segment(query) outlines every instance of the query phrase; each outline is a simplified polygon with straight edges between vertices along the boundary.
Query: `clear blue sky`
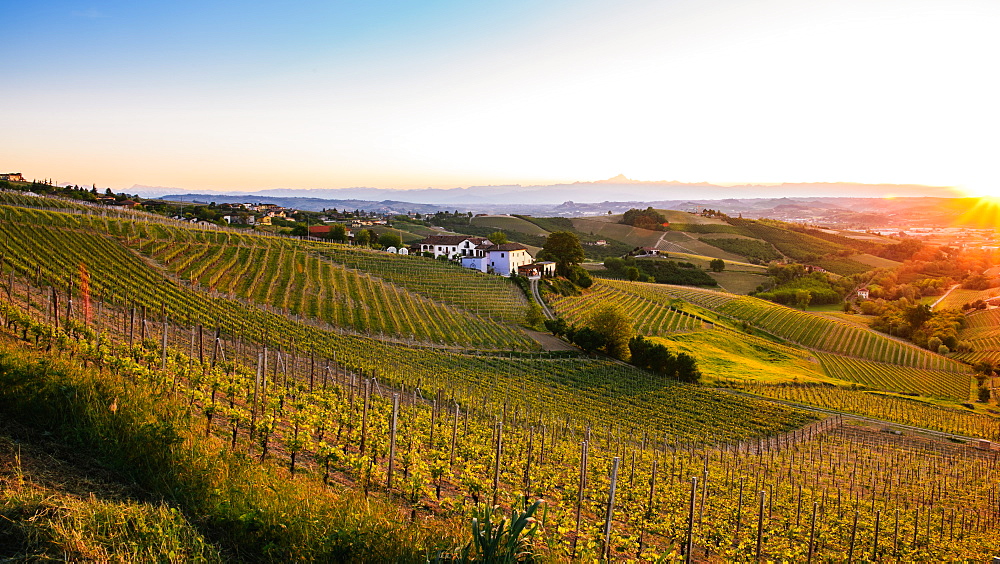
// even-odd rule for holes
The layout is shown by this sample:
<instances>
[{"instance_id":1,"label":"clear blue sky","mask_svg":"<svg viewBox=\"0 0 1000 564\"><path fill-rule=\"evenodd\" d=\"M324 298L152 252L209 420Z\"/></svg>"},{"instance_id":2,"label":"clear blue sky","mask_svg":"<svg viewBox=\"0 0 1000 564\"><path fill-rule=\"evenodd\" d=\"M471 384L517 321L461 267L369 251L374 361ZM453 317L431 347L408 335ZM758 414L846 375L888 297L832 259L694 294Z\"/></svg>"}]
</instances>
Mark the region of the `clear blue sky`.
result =
<instances>
[{"instance_id":1,"label":"clear blue sky","mask_svg":"<svg viewBox=\"0 0 1000 564\"><path fill-rule=\"evenodd\" d=\"M0 98L6 133L0 141L0 168L70 182L127 187L136 184L208 189L459 186L492 183L541 183L605 178L621 173L638 179L731 182L838 181L956 184L996 193L1000 81L993 69L1000 46L1000 2L993 0L729 0L651 2L629 0L614 2L310 2L281 3L155 2L5 2L0 68L7 81Z\"/></svg>"}]
</instances>

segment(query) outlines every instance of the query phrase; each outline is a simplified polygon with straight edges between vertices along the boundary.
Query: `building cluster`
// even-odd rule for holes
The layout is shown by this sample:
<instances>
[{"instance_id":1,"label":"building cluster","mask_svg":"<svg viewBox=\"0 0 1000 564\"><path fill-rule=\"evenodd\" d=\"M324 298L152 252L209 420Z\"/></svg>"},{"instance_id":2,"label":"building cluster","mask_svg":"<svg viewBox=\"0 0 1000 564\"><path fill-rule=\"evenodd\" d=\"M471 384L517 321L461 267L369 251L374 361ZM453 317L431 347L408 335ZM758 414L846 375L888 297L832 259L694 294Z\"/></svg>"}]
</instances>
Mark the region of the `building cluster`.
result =
<instances>
[{"instance_id":1,"label":"building cluster","mask_svg":"<svg viewBox=\"0 0 1000 564\"><path fill-rule=\"evenodd\" d=\"M459 235L440 235L429 237L419 242L419 251L437 258L443 256L453 261L460 262L463 267L504 276L509 276L513 273L526 276L551 276L555 274L555 263L549 261L535 262L524 245L517 243L495 244L487 238Z\"/></svg>"},{"instance_id":2,"label":"building cluster","mask_svg":"<svg viewBox=\"0 0 1000 564\"><path fill-rule=\"evenodd\" d=\"M24 176L20 173L15 173L0 173L0 181L17 182L25 182Z\"/></svg>"}]
</instances>

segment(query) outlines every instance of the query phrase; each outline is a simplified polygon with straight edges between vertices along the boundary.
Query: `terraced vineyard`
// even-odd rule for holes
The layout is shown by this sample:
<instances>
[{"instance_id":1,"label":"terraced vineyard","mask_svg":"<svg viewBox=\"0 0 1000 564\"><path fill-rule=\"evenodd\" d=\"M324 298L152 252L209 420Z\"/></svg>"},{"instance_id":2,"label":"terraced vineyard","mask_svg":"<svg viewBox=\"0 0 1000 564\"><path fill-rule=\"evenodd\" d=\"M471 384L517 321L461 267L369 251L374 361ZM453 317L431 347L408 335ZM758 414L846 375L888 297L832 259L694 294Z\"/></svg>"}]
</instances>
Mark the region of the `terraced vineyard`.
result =
<instances>
[{"instance_id":1,"label":"terraced vineyard","mask_svg":"<svg viewBox=\"0 0 1000 564\"><path fill-rule=\"evenodd\" d=\"M365 272L431 298L452 304L485 317L521 324L524 319L528 301L520 290L507 279L474 271L449 263L430 260L420 257L392 255L383 252L355 249L338 245L316 245L312 250L334 262Z\"/></svg>"},{"instance_id":2,"label":"terraced vineyard","mask_svg":"<svg viewBox=\"0 0 1000 564\"><path fill-rule=\"evenodd\" d=\"M222 235L215 235L213 243L185 243L168 240L145 240L138 248L168 268L172 273L201 287L237 298L277 307L294 315L303 315L357 331L434 342L500 347L509 342L510 328L413 293L375 277L326 260L292 242L279 239L259 239L248 244L236 244L222 240Z\"/></svg>"},{"instance_id":3,"label":"terraced vineyard","mask_svg":"<svg viewBox=\"0 0 1000 564\"><path fill-rule=\"evenodd\" d=\"M876 362L827 353L817 353L825 371L832 377L842 380L858 383L870 388L907 393L914 393L926 396L946 398L961 401L968 401L971 391L972 380L970 372L959 372L908 368L893 364Z\"/></svg>"},{"instance_id":4,"label":"terraced vineyard","mask_svg":"<svg viewBox=\"0 0 1000 564\"><path fill-rule=\"evenodd\" d=\"M770 385L753 384L740 386L744 390L757 395L782 399L856 414L965 436L985 438L991 440L1000 440L1000 418L983 416L964 410L936 406L915 400L827 385Z\"/></svg>"},{"instance_id":5,"label":"terraced vineyard","mask_svg":"<svg viewBox=\"0 0 1000 564\"><path fill-rule=\"evenodd\" d=\"M132 300L151 309L168 308L172 317L180 315L217 320L227 318L233 327L247 323L238 310L247 308L229 300L211 300L204 293L183 291L177 283L167 279L120 244L118 237L163 261L182 278L233 298L273 307L359 333L390 336L398 339L491 349L526 348L534 345L518 330L409 292L376 278L328 262L302 249L302 242L290 239L178 228L154 223L126 222L112 217L64 214L7 207L1 228L10 238L5 256L17 270L66 288L78 277L81 268L88 271L92 293L114 301ZM47 229L38 230L34 227L48 223ZM501 280L492 283L510 284Z\"/></svg>"},{"instance_id":6,"label":"terraced vineyard","mask_svg":"<svg viewBox=\"0 0 1000 564\"><path fill-rule=\"evenodd\" d=\"M1000 294L1000 288L991 288L984 290L971 290L959 288L955 288L938 302L934 309L958 309L967 304L980 300L987 300Z\"/></svg>"},{"instance_id":7,"label":"terraced vineyard","mask_svg":"<svg viewBox=\"0 0 1000 564\"><path fill-rule=\"evenodd\" d=\"M622 308L635 323L635 328L638 333L648 335L660 335L680 331L689 331L701 328L703 324L700 319L684 311L641 297L636 294L620 290L615 285L596 279L591 290L582 296L561 296L552 300L551 305L558 315L577 325L585 325L591 313L597 308L606 303L613 302Z\"/></svg>"},{"instance_id":8,"label":"terraced vineyard","mask_svg":"<svg viewBox=\"0 0 1000 564\"><path fill-rule=\"evenodd\" d=\"M913 561L983 560L996 549L998 467L994 456L959 445L877 432L752 398L665 380L622 364L587 358L555 358L536 352L462 354L331 331L329 326L268 306L225 298L218 287L237 293L243 280L225 271L240 266L241 249L263 248L264 268L278 270L276 281L326 267L331 274L351 260L385 273L381 280L403 279L411 265L372 253L360 257L347 249L217 231L203 231L96 216L55 214L0 207L3 253L0 298L3 367L4 393L15 393L54 373L64 380L51 390L93 390L98 399L87 415L130 414L132 397L159 398L163 413L142 415L185 440L181 448L206 435L215 451L233 450L249 465L255 459L320 488L328 477L336 482L331 490L355 489L368 497L397 504L403 520L472 519L476 507L499 506L505 514L536 498L546 500L538 521L545 521L532 545L542 559L621 560L636 558L679 560L682 551L697 560L849 561L859 559ZM283 540L285 516L264 505L240 505L236 530L265 533L248 537L262 546L260 559L330 558L338 530L314 543L314 552L296 552L271 541ZM178 273L216 290L214 294L176 283L119 240L160 258ZM247 295L290 309L284 294L253 290ZM467 290L458 281L450 288L425 287L450 297ZM212 485L210 505L226 500L226 490ZM666 294L634 301L661 304L677 297ZM449 267L423 260L413 273ZM449 546L434 545L422 553L429 559ZM618 497L608 502L613 479ZM89 393L63 395L85 400Z\"/></svg>"},{"instance_id":9,"label":"terraced vineyard","mask_svg":"<svg viewBox=\"0 0 1000 564\"><path fill-rule=\"evenodd\" d=\"M903 342L895 340L858 326L818 316L755 298L676 286L664 286L655 289L669 296L680 298L754 325L778 337L792 341L806 347L875 361L928 370L967 372L967 367L955 361Z\"/></svg>"}]
</instances>

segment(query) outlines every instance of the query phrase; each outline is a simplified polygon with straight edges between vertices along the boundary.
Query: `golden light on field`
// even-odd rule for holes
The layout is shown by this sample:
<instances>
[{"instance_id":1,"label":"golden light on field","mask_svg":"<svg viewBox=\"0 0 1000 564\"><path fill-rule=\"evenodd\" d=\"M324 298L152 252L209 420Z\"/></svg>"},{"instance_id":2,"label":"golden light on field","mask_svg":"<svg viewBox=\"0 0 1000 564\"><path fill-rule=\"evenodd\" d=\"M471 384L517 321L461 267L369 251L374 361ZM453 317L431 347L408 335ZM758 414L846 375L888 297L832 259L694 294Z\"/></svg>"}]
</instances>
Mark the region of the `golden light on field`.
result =
<instances>
[{"instance_id":1,"label":"golden light on field","mask_svg":"<svg viewBox=\"0 0 1000 564\"><path fill-rule=\"evenodd\" d=\"M962 202L969 201L969 207L959 218L956 222L957 225L971 226L984 229L1000 229L1000 196L982 196L975 199L963 199Z\"/></svg>"}]
</instances>

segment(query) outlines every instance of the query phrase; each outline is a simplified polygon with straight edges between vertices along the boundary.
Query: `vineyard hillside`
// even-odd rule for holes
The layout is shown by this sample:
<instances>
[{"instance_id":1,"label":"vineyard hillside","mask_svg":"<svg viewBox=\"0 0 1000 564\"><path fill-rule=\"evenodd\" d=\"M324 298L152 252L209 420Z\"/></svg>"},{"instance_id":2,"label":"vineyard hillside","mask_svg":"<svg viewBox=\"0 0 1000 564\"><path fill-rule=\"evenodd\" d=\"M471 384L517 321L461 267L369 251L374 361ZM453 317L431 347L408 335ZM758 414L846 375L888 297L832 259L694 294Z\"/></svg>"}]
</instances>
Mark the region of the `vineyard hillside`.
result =
<instances>
[{"instance_id":1,"label":"vineyard hillside","mask_svg":"<svg viewBox=\"0 0 1000 564\"><path fill-rule=\"evenodd\" d=\"M996 551L996 457L963 443L910 434L897 435L847 417L823 414L729 389L682 383L604 357L539 351L513 327L527 302L511 281L464 271L440 261L220 228L203 229L149 216L79 208L68 213L0 205L0 418L12 424L0 428L0 497L4 554L19 560L138 561L165 559L209 561L441 561L467 550L472 561L487 559L471 535L502 519L525 527L518 549L541 561L681 560L683 552L697 561L782 560L982 561ZM822 377L812 352L749 327L724 308L742 298L714 291L681 298L686 289L597 280L604 301L627 303L661 344L695 355L706 371L755 373L757 380L779 382L782 371ZM962 418L935 417L932 424L994 439L996 427ZM894 400L885 417L911 420L931 409ZM840 394L815 394L800 402L840 403L858 411L873 407ZM557 307L592 307L585 296Z\"/></svg>"},{"instance_id":2,"label":"vineyard hillside","mask_svg":"<svg viewBox=\"0 0 1000 564\"><path fill-rule=\"evenodd\" d=\"M685 351L699 357L709 377L741 380L759 371L749 368L742 377L738 368L741 355L747 355L748 363L756 355L748 353L744 341L752 337L746 333L755 331L773 340L783 340L788 350L813 351L805 356L816 356L812 363L783 368L785 380L812 381L819 377L835 383L856 383L875 389L944 398L954 401L966 401L970 395L972 378L968 366L951 359L885 336L858 324L842 321L833 316L811 314L754 298L688 287L599 279L589 290L578 296L553 297L550 302L557 314L578 325L585 324L593 312L606 303L615 303L632 319L637 333L665 338L676 343L690 342ZM730 330L733 353L716 346L717 336L707 339L700 329L719 328ZM991 341L996 325L984 322L978 331L988 336L972 342L985 346ZM774 381L776 371L759 372L762 381ZM822 367L814 363L822 359Z\"/></svg>"}]
</instances>

